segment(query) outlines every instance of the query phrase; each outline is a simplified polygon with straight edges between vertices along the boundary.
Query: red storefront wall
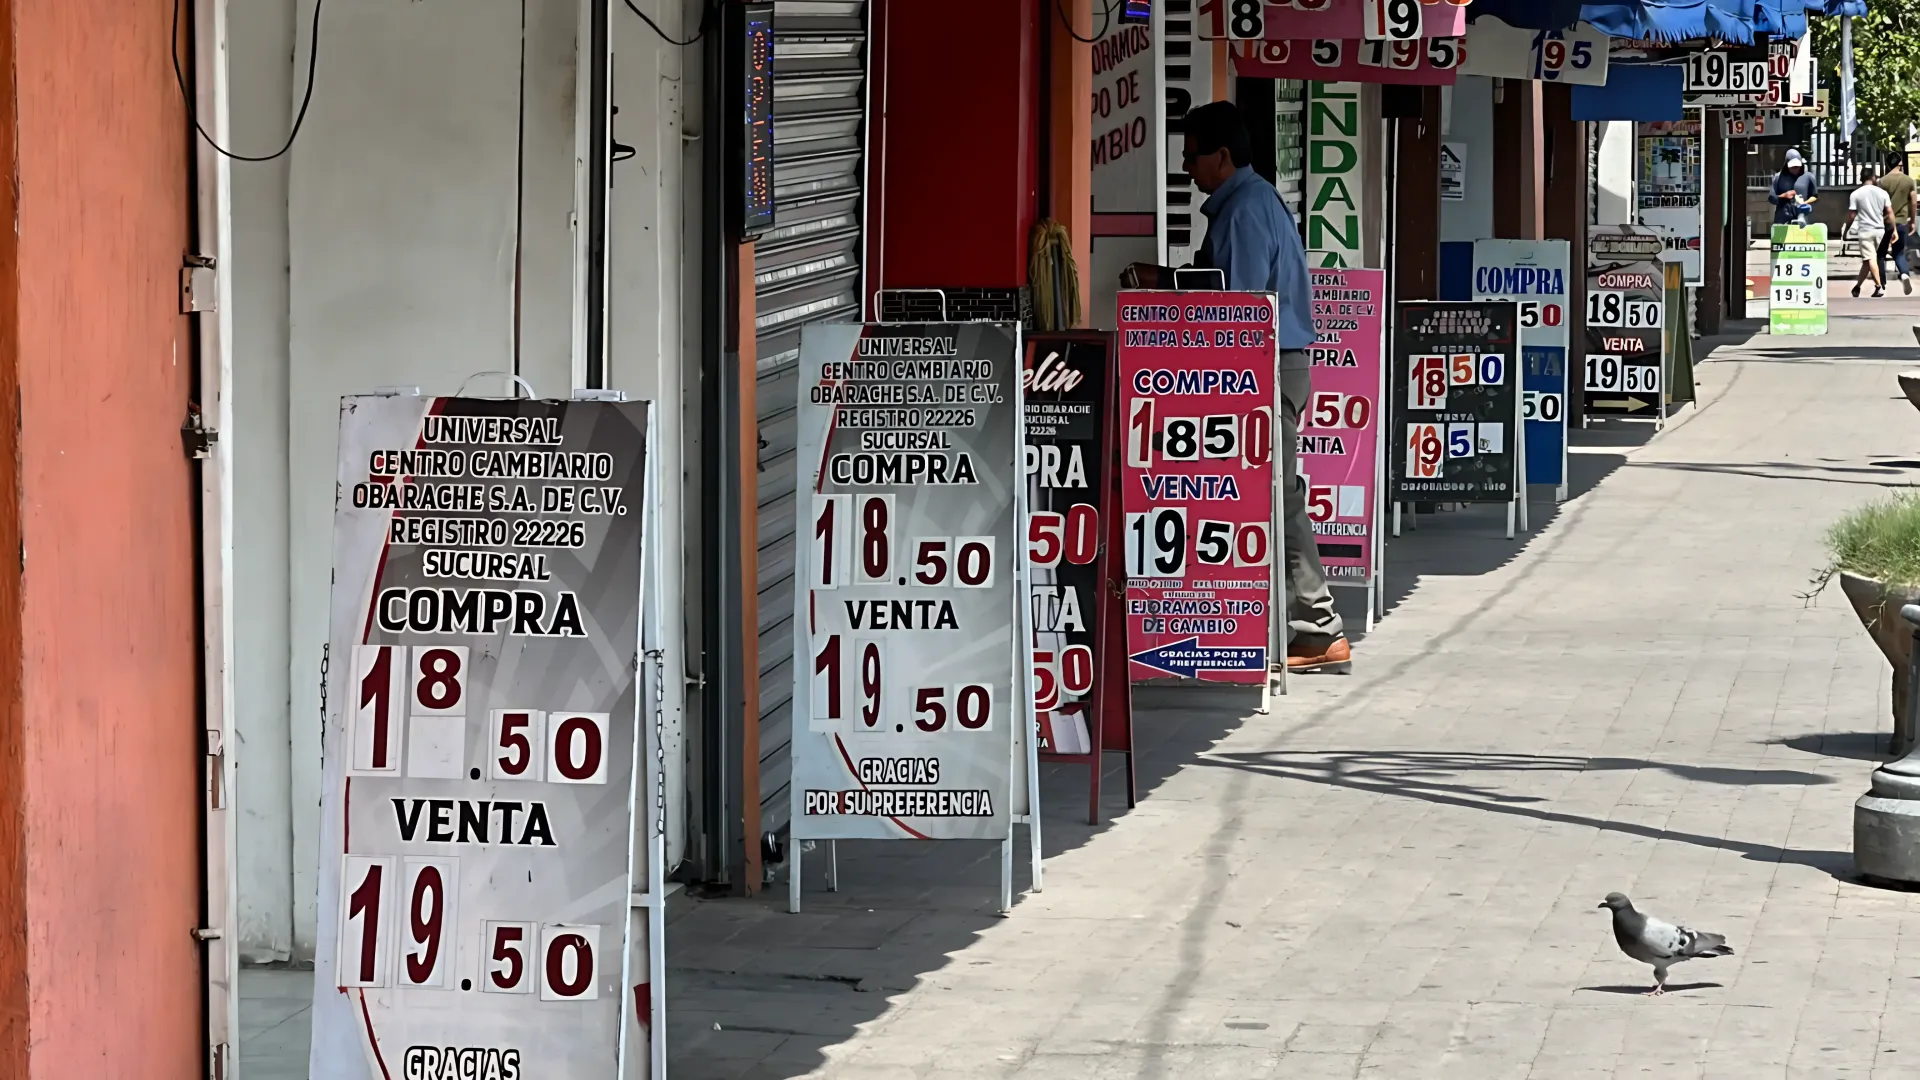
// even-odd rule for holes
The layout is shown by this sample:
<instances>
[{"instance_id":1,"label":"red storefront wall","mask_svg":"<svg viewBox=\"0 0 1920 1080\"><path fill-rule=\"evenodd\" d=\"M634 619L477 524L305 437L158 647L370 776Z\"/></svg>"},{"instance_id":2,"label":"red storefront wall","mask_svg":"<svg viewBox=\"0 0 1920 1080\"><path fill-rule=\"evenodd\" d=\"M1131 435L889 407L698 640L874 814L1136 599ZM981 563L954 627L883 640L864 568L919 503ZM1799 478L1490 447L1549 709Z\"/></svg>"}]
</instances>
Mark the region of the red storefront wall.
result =
<instances>
[{"instance_id":1,"label":"red storefront wall","mask_svg":"<svg viewBox=\"0 0 1920 1080\"><path fill-rule=\"evenodd\" d=\"M962 8L919 0L874 0L869 120L869 288L1013 288L1026 284L1030 233L1039 207L1042 88L1040 39L1049 9L1038 0L991 0Z\"/></svg>"},{"instance_id":2,"label":"red storefront wall","mask_svg":"<svg viewBox=\"0 0 1920 1080\"><path fill-rule=\"evenodd\" d=\"M169 0L0 0L0 161L7 172L0 199L15 228L0 232L0 399L18 409L0 428L0 675L0 1077L184 1079L202 1074L201 949L192 936L200 909L198 656L193 475L178 434L190 396L193 350L178 298L179 269L189 244L189 142L169 59Z\"/></svg>"}]
</instances>

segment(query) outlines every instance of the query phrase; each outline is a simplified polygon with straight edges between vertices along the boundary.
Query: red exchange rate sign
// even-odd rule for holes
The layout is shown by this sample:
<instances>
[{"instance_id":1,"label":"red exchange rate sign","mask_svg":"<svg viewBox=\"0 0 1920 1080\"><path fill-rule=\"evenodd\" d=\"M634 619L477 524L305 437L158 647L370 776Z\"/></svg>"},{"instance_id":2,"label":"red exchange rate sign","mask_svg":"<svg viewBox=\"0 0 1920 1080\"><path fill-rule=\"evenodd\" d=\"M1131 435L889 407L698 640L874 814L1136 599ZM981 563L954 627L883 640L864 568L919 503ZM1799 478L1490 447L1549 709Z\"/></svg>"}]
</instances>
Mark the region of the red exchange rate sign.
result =
<instances>
[{"instance_id":1,"label":"red exchange rate sign","mask_svg":"<svg viewBox=\"0 0 1920 1080\"><path fill-rule=\"evenodd\" d=\"M1275 409L1275 303L1270 294L1226 292L1142 292L1120 294L1119 349L1127 641L1132 678L1179 677L1261 684L1267 679L1274 541Z\"/></svg>"}]
</instances>

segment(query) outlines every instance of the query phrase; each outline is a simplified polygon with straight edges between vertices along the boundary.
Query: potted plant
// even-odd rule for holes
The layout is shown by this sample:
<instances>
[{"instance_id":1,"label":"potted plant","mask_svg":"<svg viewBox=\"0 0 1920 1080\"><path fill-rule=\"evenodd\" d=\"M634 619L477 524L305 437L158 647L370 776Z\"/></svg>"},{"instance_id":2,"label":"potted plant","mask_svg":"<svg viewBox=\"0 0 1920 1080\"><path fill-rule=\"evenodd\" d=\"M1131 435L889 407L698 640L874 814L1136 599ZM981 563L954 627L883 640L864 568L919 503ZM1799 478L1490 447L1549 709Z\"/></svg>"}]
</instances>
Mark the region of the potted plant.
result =
<instances>
[{"instance_id":1,"label":"potted plant","mask_svg":"<svg viewBox=\"0 0 1920 1080\"><path fill-rule=\"evenodd\" d=\"M1852 607L1893 668L1892 691L1893 734L1891 752L1900 757L1913 748L1915 733L1907 729L1908 671L1914 631L1898 616L1904 604L1920 603L1920 492L1903 492L1853 510L1832 525L1825 536L1832 560L1814 579L1812 596L1836 576Z\"/></svg>"}]
</instances>

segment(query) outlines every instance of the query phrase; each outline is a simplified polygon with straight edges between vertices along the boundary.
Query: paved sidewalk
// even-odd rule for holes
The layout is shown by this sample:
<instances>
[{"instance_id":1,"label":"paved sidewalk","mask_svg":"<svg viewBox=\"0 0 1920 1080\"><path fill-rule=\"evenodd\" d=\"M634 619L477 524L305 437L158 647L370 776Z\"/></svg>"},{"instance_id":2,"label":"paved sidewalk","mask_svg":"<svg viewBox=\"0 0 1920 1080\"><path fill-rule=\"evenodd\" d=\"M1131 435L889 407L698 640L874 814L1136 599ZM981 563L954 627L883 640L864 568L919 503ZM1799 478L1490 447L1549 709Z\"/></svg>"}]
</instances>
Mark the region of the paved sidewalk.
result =
<instances>
[{"instance_id":1,"label":"paved sidewalk","mask_svg":"<svg viewBox=\"0 0 1920 1080\"><path fill-rule=\"evenodd\" d=\"M1157 696L1142 716L1141 805L1097 830L1085 826L1083 774L1049 771L1045 892L1024 896L1009 919L992 915L997 852L983 845L841 845L841 893L826 894L810 861L807 914L786 916L777 897L682 904L670 927L673 1080L717 1078L1306 1078L1920 1077L1920 895L1874 890L1850 881L1851 806L1886 739L1888 671L1836 590L1809 606L1796 597L1823 558L1819 534L1836 514L1920 474L1874 462L1920 457L1920 418L1898 394L1893 373L1920 357L1907 323L1887 307L1885 317L1836 319L1832 336L1720 347L1698 373L1703 401L1659 436L1626 422L1578 434L1573 500L1535 508L1535 534L1509 543L1492 510L1430 516L1389 554L1392 611L1360 647L1354 676L1301 679L1268 717L1226 691ZM1620 957L1596 903L1616 889L1652 910L1726 933L1738 955L1676 968L1677 995L1641 998L1649 971Z\"/></svg>"}]
</instances>

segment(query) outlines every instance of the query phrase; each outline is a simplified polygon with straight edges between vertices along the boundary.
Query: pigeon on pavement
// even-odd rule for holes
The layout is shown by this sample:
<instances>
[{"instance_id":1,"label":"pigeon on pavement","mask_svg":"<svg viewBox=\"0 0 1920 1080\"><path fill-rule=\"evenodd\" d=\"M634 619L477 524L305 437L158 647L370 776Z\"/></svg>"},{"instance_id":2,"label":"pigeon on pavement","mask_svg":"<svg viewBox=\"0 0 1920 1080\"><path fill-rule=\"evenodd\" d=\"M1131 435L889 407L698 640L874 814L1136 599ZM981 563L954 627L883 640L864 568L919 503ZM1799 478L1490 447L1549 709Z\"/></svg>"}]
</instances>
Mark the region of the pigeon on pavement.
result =
<instances>
[{"instance_id":1,"label":"pigeon on pavement","mask_svg":"<svg viewBox=\"0 0 1920 1080\"><path fill-rule=\"evenodd\" d=\"M1637 911L1628 897L1618 892L1608 894L1598 907L1611 909L1613 931L1617 944L1628 957L1653 966L1657 986L1647 993L1654 996L1663 994L1669 969L1672 965L1692 958L1726 956L1734 954L1723 935L1701 931L1663 921Z\"/></svg>"}]
</instances>

